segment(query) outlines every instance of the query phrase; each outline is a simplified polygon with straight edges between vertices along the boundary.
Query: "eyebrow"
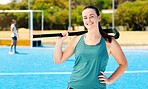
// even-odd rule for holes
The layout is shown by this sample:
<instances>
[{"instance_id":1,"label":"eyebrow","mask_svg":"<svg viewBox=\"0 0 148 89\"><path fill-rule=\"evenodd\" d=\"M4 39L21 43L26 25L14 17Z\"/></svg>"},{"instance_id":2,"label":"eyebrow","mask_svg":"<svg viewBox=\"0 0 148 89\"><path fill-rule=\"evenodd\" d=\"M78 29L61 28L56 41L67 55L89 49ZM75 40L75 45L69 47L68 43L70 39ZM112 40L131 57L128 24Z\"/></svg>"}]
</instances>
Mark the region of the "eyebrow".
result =
<instances>
[{"instance_id":1,"label":"eyebrow","mask_svg":"<svg viewBox=\"0 0 148 89\"><path fill-rule=\"evenodd\" d=\"M90 14L90 16L92 15L96 15L94 14Z\"/></svg>"},{"instance_id":2,"label":"eyebrow","mask_svg":"<svg viewBox=\"0 0 148 89\"><path fill-rule=\"evenodd\" d=\"M94 16L96 14L90 14L89 16L93 16L92 15ZM87 16L83 16L86 17L87 17Z\"/></svg>"}]
</instances>

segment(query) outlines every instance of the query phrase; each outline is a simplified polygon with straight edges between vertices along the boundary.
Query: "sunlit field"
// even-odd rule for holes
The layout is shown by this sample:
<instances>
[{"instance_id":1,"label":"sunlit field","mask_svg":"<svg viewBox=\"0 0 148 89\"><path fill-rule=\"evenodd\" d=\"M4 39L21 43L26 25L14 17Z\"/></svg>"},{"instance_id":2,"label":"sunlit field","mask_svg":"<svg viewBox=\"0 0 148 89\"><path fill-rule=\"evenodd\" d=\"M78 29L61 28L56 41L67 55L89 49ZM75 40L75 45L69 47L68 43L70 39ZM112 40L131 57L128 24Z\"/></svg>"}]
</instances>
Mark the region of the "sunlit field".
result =
<instances>
[{"instance_id":1,"label":"sunlit field","mask_svg":"<svg viewBox=\"0 0 148 89\"><path fill-rule=\"evenodd\" d=\"M136 46L144 47L148 46L148 31L119 31L120 35L119 39L117 39L117 40L121 46L134 46L138 47ZM30 31L27 29L22 28L20 29L19 30L18 42L20 39L22 43L23 41L21 40L28 40L29 43L30 37ZM42 40L42 43L45 45L54 45L56 41L56 38L58 37L45 37L47 38L42 38L32 39L35 40ZM0 40L7 39L7 40L11 40L11 32L9 31L0 31ZM35 30L34 29L33 34L43 34L58 33L63 31L65 30L48 30L48 31L46 30L42 32L42 31ZM64 41L65 43L65 44L75 36L72 36L68 38Z\"/></svg>"}]
</instances>

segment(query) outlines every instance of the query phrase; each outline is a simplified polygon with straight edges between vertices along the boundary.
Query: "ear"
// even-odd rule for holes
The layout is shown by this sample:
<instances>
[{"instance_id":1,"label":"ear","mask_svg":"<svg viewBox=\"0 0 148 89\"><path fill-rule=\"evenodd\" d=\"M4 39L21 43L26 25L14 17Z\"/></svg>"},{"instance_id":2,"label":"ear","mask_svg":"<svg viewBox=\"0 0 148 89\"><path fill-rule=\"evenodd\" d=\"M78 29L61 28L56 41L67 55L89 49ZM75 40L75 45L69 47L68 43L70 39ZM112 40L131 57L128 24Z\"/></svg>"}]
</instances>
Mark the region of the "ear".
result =
<instances>
[{"instance_id":1,"label":"ear","mask_svg":"<svg viewBox=\"0 0 148 89\"><path fill-rule=\"evenodd\" d=\"M101 19L101 16L98 16L98 20L100 23Z\"/></svg>"}]
</instances>

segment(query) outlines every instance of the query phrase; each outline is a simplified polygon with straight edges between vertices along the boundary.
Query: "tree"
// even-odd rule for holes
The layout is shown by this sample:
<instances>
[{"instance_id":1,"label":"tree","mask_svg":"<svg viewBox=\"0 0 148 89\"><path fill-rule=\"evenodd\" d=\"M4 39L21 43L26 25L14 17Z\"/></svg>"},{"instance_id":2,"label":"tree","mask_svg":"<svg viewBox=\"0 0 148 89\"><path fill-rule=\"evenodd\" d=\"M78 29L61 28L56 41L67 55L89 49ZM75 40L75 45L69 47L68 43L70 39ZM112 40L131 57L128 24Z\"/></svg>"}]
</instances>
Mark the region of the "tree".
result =
<instances>
[{"instance_id":1,"label":"tree","mask_svg":"<svg viewBox=\"0 0 148 89\"><path fill-rule=\"evenodd\" d=\"M18 2L15 7L17 8L15 9L22 10L28 10L28 3L24 2Z\"/></svg>"},{"instance_id":2,"label":"tree","mask_svg":"<svg viewBox=\"0 0 148 89\"><path fill-rule=\"evenodd\" d=\"M141 3L139 2L135 2L135 4L137 8L133 10L134 12L135 17L134 21L136 25L140 26L142 29L142 31L144 31L144 27L147 23L148 25L148 18L147 20L148 16L148 2L141 2Z\"/></svg>"},{"instance_id":3,"label":"tree","mask_svg":"<svg viewBox=\"0 0 148 89\"><path fill-rule=\"evenodd\" d=\"M0 30L11 30L9 29L11 22L12 18L14 17L12 13L0 13ZM0 3L0 10L11 10L11 7L6 5L1 5Z\"/></svg>"},{"instance_id":4,"label":"tree","mask_svg":"<svg viewBox=\"0 0 148 89\"><path fill-rule=\"evenodd\" d=\"M61 29L68 29L68 22L69 24L68 15L68 10L63 10L58 12L53 16L55 16L54 20L55 18L55 23L53 24L57 25L53 28L58 29L56 28Z\"/></svg>"},{"instance_id":5,"label":"tree","mask_svg":"<svg viewBox=\"0 0 148 89\"><path fill-rule=\"evenodd\" d=\"M19 9L17 7L16 9L17 2L13 2L6 4L12 8L10 9L17 10Z\"/></svg>"},{"instance_id":6,"label":"tree","mask_svg":"<svg viewBox=\"0 0 148 89\"><path fill-rule=\"evenodd\" d=\"M101 25L106 27L107 29L110 25L111 28L112 24L112 14L106 14L100 13L101 15Z\"/></svg>"},{"instance_id":7,"label":"tree","mask_svg":"<svg viewBox=\"0 0 148 89\"><path fill-rule=\"evenodd\" d=\"M72 17L71 15L72 20L72 24L73 26L77 25L78 26L83 25L82 16L82 10L84 7L84 5L81 5L77 6L77 8L72 10L72 15L71 13Z\"/></svg>"},{"instance_id":8,"label":"tree","mask_svg":"<svg viewBox=\"0 0 148 89\"><path fill-rule=\"evenodd\" d=\"M136 29L138 28L142 28L143 31L144 29L144 27L147 23L148 25L148 19L147 21L148 15L148 1L136 1L132 3L133 2L128 2L128 1L120 5L119 6L117 10L117 17L116 22L120 22L118 23L123 24L127 26L129 28L127 29L132 28Z\"/></svg>"}]
</instances>

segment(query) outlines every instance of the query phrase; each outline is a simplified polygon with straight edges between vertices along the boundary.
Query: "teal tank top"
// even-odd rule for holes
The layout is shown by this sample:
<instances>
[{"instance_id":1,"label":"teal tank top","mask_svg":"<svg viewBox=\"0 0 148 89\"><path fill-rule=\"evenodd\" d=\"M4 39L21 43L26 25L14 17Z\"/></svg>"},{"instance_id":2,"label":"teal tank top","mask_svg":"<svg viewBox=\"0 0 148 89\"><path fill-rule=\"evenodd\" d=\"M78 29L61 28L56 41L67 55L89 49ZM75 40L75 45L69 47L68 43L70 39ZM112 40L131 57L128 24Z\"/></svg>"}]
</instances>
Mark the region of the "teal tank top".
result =
<instances>
[{"instance_id":1,"label":"teal tank top","mask_svg":"<svg viewBox=\"0 0 148 89\"><path fill-rule=\"evenodd\" d=\"M105 39L101 36L100 42L95 45L88 45L84 43L84 39L85 33L84 36L83 34L75 47L74 52L75 50L75 60L76 58L73 69L68 86L69 86L74 89L106 89L106 84L104 83L100 83L100 81L97 76L102 74L99 72L101 71L105 71L108 60L109 59L108 54L106 47Z\"/></svg>"}]
</instances>

